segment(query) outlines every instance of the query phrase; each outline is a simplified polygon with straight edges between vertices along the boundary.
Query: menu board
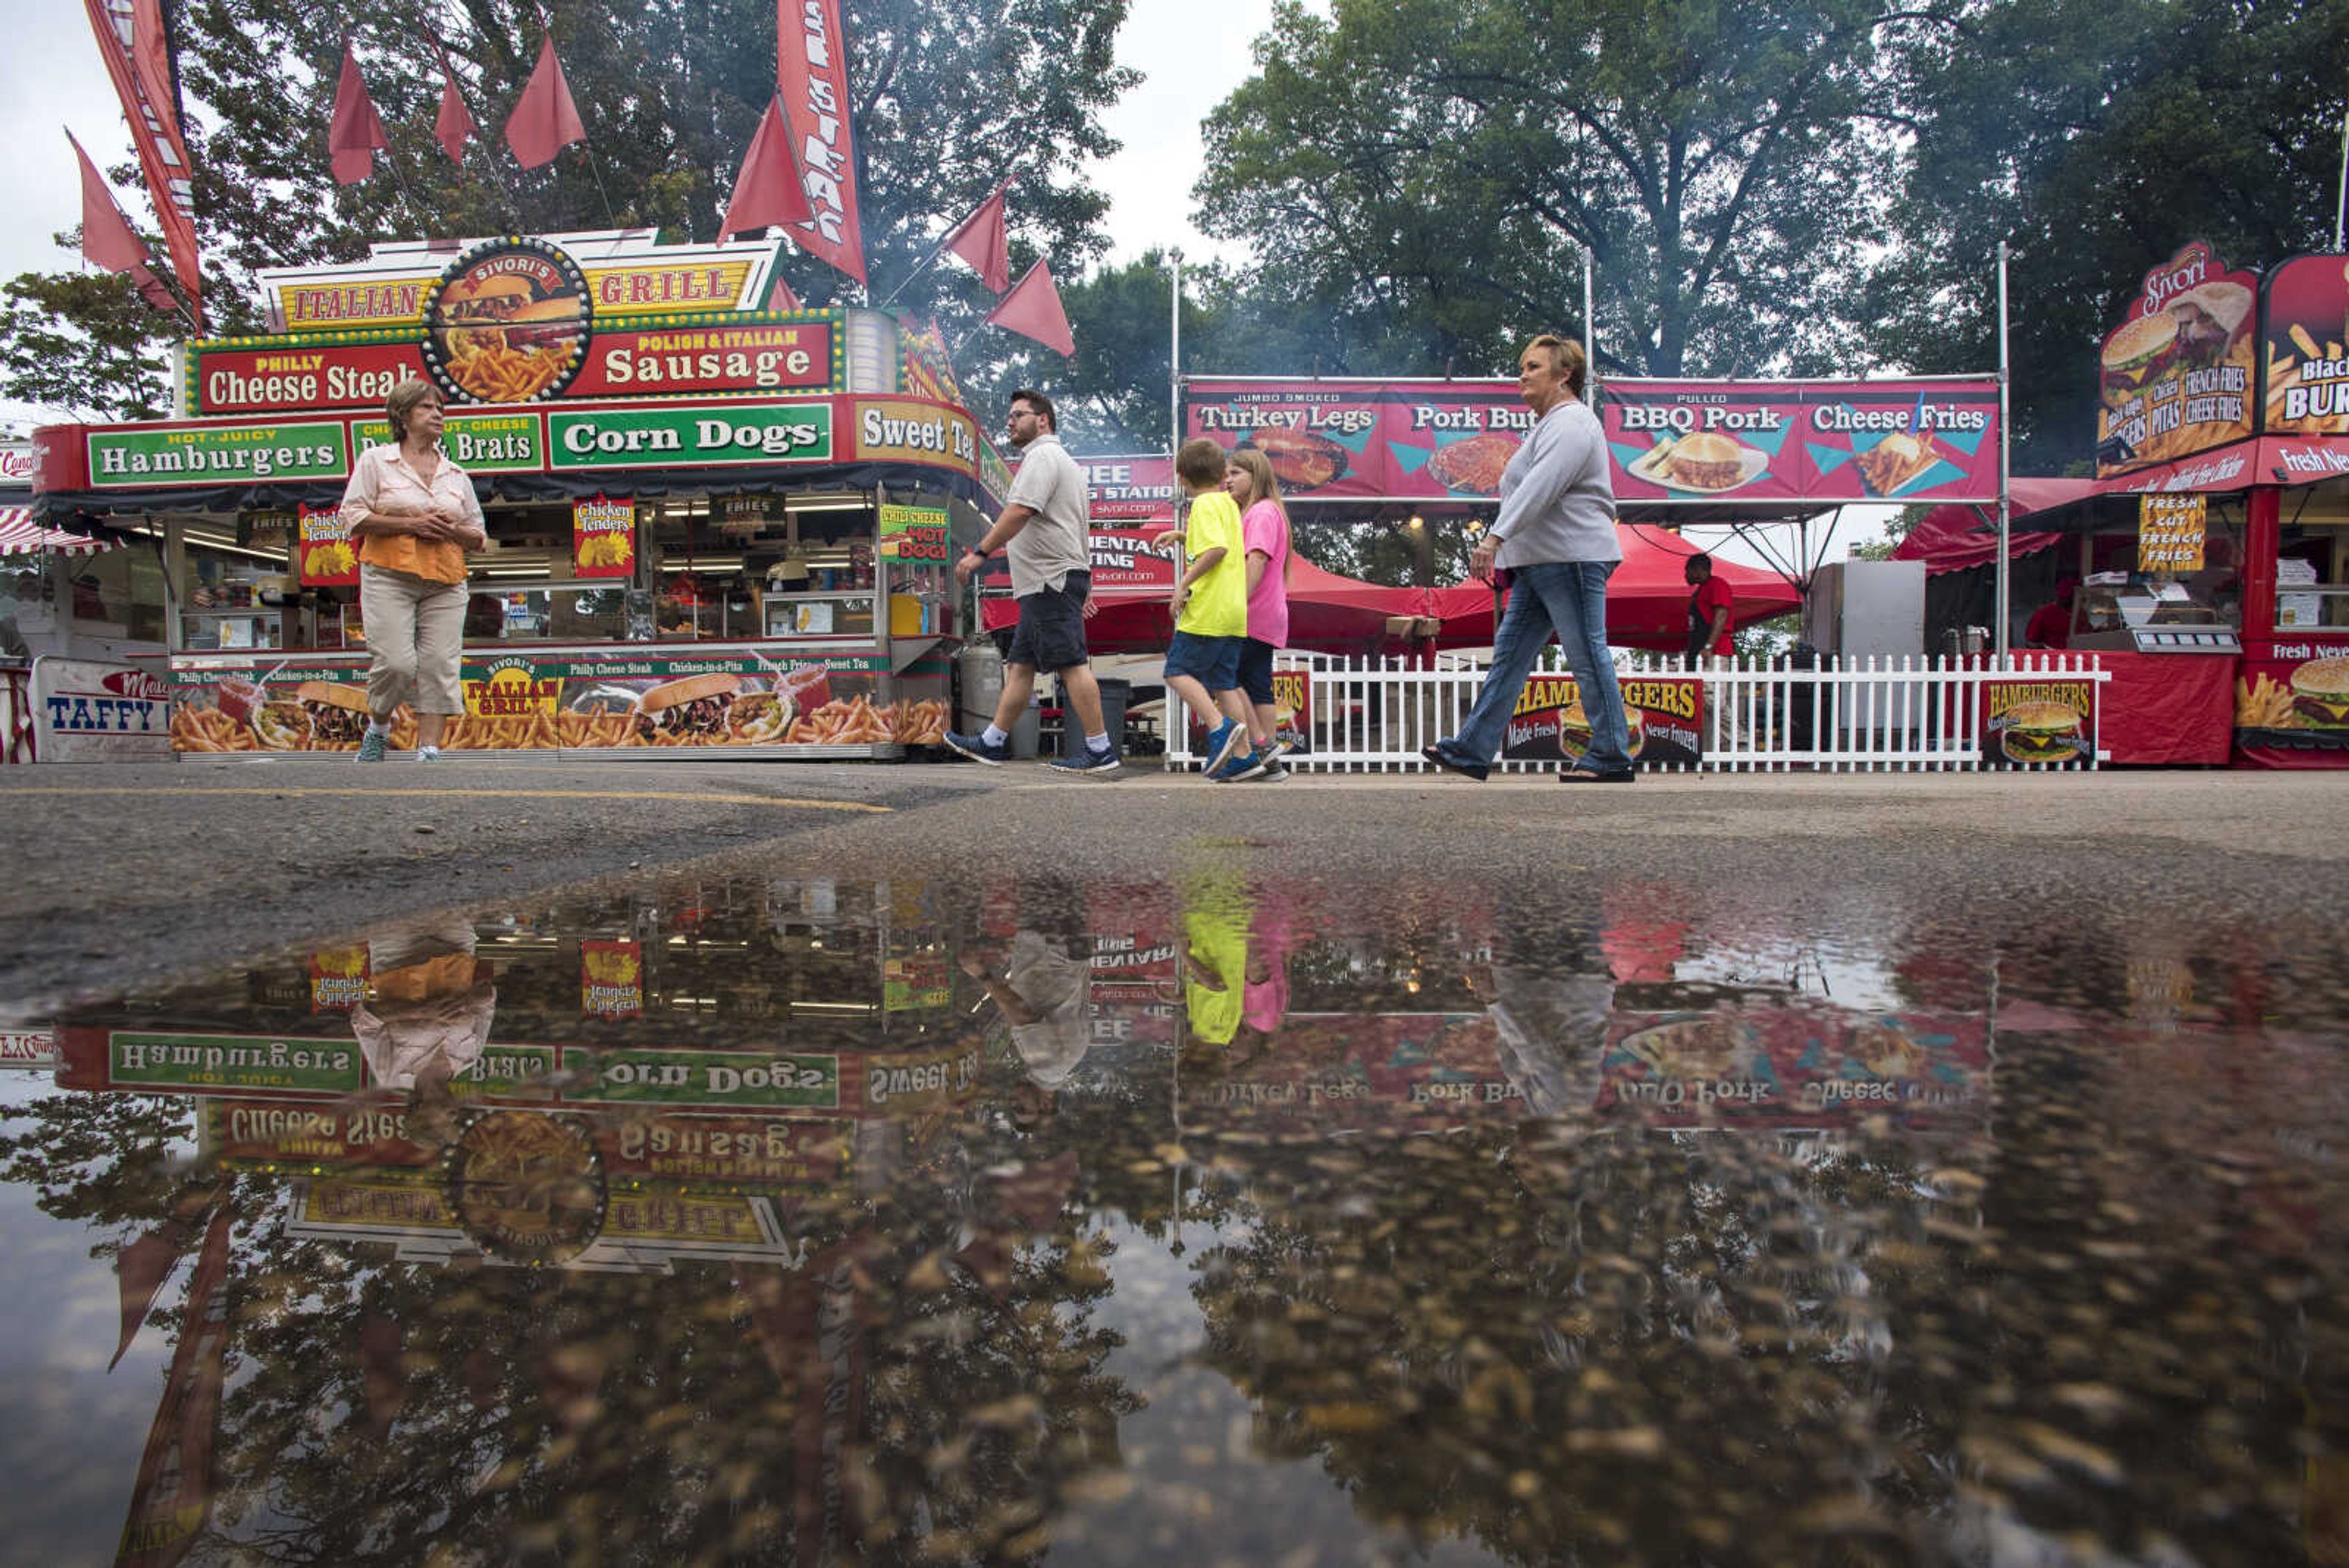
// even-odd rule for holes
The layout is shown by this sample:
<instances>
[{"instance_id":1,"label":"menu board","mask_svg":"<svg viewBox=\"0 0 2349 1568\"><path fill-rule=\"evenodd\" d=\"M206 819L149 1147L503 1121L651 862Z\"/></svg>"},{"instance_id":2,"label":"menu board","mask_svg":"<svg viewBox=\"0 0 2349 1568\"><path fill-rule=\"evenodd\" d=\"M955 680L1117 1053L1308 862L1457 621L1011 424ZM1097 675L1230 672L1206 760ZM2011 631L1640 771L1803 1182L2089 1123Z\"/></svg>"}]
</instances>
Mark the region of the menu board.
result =
<instances>
[{"instance_id":1,"label":"menu board","mask_svg":"<svg viewBox=\"0 0 2349 1568\"><path fill-rule=\"evenodd\" d=\"M2100 348L2097 472L2100 478L2126 473L2247 438L2253 433L2256 273L2228 270L2206 242L2197 241L2147 274L2138 292Z\"/></svg>"},{"instance_id":2,"label":"menu board","mask_svg":"<svg viewBox=\"0 0 2349 1568\"><path fill-rule=\"evenodd\" d=\"M1690 503L1774 501L1989 501L1997 496L1999 439L1997 385L1992 380L1769 381L1609 380L1603 389L1601 417L1612 457L1617 499Z\"/></svg>"},{"instance_id":3,"label":"menu board","mask_svg":"<svg viewBox=\"0 0 2349 1568\"><path fill-rule=\"evenodd\" d=\"M1669 504L1744 502L1987 501L1996 498L1999 433L1997 385L1988 379L1861 381L1697 381L1610 379L1601 386L1600 410L1617 499ZM1185 435L1264 452L1288 498L1309 501L1364 499L1434 502L1495 498L1504 472L1537 423L1513 382L1190 381L1185 382Z\"/></svg>"}]
</instances>

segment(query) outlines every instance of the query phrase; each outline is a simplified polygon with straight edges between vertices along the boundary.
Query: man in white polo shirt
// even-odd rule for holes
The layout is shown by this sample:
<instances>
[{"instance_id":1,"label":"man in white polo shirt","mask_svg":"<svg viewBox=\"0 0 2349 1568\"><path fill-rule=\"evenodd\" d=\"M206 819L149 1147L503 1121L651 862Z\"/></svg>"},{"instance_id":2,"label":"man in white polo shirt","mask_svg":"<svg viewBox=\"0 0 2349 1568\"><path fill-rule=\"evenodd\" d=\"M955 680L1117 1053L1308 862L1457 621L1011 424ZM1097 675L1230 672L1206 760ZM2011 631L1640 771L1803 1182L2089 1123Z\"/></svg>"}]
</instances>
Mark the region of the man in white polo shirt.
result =
<instances>
[{"instance_id":1,"label":"man in white polo shirt","mask_svg":"<svg viewBox=\"0 0 2349 1568\"><path fill-rule=\"evenodd\" d=\"M947 732L944 742L957 753L992 766L1009 760L1008 732L1029 703L1038 669L1050 670L1060 680L1064 701L1083 728L1084 744L1050 764L1056 772L1112 775L1121 769L1115 741L1105 731L1099 688L1090 664L1084 626L1090 586L1089 490L1081 470L1059 441L1053 404L1040 391L1024 389L1014 393L1007 423L1009 439L1022 453L1007 504L997 520L955 566L957 578L965 583L998 547L1006 553L1019 616L1006 662L1002 692L991 723L978 735Z\"/></svg>"}]
</instances>

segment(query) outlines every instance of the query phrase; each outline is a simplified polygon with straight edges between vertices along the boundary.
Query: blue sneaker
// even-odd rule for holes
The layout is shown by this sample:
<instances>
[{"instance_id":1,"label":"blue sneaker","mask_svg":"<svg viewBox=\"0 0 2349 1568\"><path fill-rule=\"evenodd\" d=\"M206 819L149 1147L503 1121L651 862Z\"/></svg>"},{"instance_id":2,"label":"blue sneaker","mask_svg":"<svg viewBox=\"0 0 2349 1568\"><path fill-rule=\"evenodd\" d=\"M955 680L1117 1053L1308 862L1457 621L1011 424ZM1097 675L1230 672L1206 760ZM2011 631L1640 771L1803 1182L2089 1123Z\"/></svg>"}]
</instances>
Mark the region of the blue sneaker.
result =
<instances>
[{"instance_id":1,"label":"blue sneaker","mask_svg":"<svg viewBox=\"0 0 2349 1568\"><path fill-rule=\"evenodd\" d=\"M989 745L982 736L948 732L944 734L943 741L947 748L967 758L990 766L1002 764L1009 760L1008 743L1000 742Z\"/></svg>"},{"instance_id":2,"label":"blue sneaker","mask_svg":"<svg viewBox=\"0 0 2349 1568\"><path fill-rule=\"evenodd\" d=\"M362 763L379 763L386 760L388 732L378 730L370 726L365 731L355 759Z\"/></svg>"},{"instance_id":3,"label":"blue sneaker","mask_svg":"<svg viewBox=\"0 0 2349 1568\"><path fill-rule=\"evenodd\" d=\"M1237 753L1222 765L1210 770L1207 776L1214 783L1234 783L1257 777L1266 771L1269 760L1263 751L1249 750Z\"/></svg>"},{"instance_id":4,"label":"blue sneaker","mask_svg":"<svg viewBox=\"0 0 2349 1568\"><path fill-rule=\"evenodd\" d=\"M1087 746L1081 748L1078 755L1055 758L1048 765L1049 771L1062 774L1090 774L1105 777L1115 774L1123 769L1121 760L1115 750L1095 751Z\"/></svg>"},{"instance_id":5,"label":"blue sneaker","mask_svg":"<svg viewBox=\"0 0 2349 1568\"><path fill-rule=\"evenodd\" d=\"M1227 718L1208 735L1205 769L1211 776L1226 763L1236 753L1248 743L1245 727Z\"/></svg>"}]
</instances>

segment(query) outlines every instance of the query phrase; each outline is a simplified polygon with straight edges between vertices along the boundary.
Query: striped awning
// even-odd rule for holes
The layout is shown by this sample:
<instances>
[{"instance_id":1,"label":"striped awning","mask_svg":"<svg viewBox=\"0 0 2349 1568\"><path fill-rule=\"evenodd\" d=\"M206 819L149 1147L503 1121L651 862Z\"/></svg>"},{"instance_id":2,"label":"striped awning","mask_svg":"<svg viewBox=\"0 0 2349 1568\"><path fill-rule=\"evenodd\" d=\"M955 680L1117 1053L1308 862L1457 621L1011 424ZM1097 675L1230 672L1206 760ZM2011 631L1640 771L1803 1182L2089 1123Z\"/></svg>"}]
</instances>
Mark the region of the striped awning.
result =
<instances>
[{"instance_id":1,"label":"striped awning","mask_svg":"<svg viewBox=\"0 0 2349 1568\"><path fill-rule=\"evenodd\" d=\"M0 506L0 558L47 554L84 556L114 547L110 542L86 537L67 531L45 526L36 521L29 508Z\"/></svg>"}]
</instances>

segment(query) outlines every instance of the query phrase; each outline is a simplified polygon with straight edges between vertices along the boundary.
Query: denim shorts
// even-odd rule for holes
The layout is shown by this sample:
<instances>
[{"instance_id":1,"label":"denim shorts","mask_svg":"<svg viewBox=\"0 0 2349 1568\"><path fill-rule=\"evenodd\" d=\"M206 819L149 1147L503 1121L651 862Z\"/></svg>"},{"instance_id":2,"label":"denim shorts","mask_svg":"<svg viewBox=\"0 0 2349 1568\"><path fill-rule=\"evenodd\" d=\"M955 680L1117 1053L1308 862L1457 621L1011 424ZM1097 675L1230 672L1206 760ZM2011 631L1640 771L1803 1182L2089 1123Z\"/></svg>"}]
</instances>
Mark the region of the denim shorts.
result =
<instances>
[{"instance_id":1,"label":"denim shorts","mask_svg":"<svg viewBox=\"0 0 2349 1568\"><path fill-rule=\"evenodd\" d=\"M1005 662L1055 672L1090 662L1082 609L1089 596L1090 572L1072 570L1067 574L1062 589L1046 588L1018 597L1019 618Z\"/></svg>"},{"instance_id":2,"label":"denim shorts","mask_svg":"<svg viewBox=\"0 0 2349 1568\"><path fill-rule=\"evenodd\" d=\"M1251 637L1243 639L1237 671L1237 685L1252 705L1269 706L1275 701L1273 680L1274 646Z\"/></svg>"},{"instance_id":3,"label":"denim shorts","mask_svg":"<svg viewBox=\"0 0 2349 1568\"><path fill-rule=\"evenodd\" d=\"M1240 637L1206 637L1177 630L1173 634L1164 662L1165 677L1192 676L1211 692L1237 690L1241 646L1246 639Z\"/></svg>"}]
</instances>

